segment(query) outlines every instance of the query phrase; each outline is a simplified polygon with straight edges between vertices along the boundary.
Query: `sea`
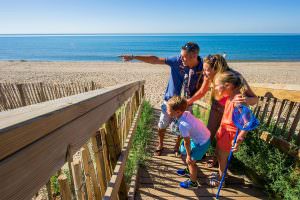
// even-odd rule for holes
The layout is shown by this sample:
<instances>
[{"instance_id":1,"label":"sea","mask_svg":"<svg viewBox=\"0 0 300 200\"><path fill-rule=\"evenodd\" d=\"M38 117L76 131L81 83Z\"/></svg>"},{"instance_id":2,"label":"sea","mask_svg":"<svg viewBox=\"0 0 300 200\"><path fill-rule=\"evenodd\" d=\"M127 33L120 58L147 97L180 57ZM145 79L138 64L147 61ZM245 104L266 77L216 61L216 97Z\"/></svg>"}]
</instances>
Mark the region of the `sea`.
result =
<instances>
[{"instance_id":1,"label":"sea","mask_svg":"<svg viewBox=\"0 0 300 200\"><path fill-rule=\"evenodd\" d=\"M182 46L187 42L195 42L199 44L200 48L200 56L204 57L210 54L226 54L227 60L232 61L300 61L300 34L43 34L39 35L33 34L28 34L22 35L15 34L11 35L0 35L0 60L7 61L86 61L122 62L118 56L125 54L144 55L154 55L160 57L165 57L178 55Z\"/></svg>"}]
</instances>

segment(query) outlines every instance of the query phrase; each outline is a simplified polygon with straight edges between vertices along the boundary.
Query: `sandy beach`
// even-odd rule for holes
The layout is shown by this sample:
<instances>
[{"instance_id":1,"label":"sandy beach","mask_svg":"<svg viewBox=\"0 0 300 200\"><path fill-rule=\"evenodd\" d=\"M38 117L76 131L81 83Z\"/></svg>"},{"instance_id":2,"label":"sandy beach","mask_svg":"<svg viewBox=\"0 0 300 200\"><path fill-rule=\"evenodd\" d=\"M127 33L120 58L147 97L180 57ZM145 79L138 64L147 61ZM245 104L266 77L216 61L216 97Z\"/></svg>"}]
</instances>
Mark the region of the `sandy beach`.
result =
<instances>
[{"instance_id":1,"label":"sandy beach","mask_svg":"<svg viewBox=\"0 0 300 200\"><path fill-rule=\"evenodd\" d=\"M161 104L163 95L168 81L170 71L168 65L154 65L142 63L103 62L32 62L10 61L0 61L0 82L37 82L41 81L46 82L66 82L89 81L93 81L98 82L105 87L135 80L146 80L146 85L145 89L146 97L155 107ZM233 63L229 63L229 66L243 74L246 79L249 83L258 83L300 85L300 62L235 62Z\"/></svg>"}]
</instances>

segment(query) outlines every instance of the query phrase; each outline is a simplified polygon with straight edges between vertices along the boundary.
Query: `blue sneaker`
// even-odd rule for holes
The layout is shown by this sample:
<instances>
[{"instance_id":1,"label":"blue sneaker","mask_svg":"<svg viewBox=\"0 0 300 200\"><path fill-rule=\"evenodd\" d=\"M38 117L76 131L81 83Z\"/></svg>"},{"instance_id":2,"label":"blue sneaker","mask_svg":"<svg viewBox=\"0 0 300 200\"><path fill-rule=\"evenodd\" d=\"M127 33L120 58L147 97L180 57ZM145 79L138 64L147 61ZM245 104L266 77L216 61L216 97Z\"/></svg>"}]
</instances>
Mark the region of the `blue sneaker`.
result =
<instances>
[{"instance_id":1,"label":"blue sneaker","mask_svg":"<svg viewBox=\"0 0 300 200\"><path fill-rule=\"evenodd\" d=\"M180 187L187 189L197 189L198 187L198 183L197 182L193 182L189 179L185 180L187 181L181 182L180 183Z\"/></svg>"},{"instance_id":2,"label":"blue sneaker","mask_svg":"<svg viewBox=\"0 0 300 200\"><path fill-rule=\"evenodd\" d=\"M177 170L177 175L182 176L186 176L190 177L190 173L188 169L186 167L185 169L181 169Z\"/></svg>"}]
</instances>

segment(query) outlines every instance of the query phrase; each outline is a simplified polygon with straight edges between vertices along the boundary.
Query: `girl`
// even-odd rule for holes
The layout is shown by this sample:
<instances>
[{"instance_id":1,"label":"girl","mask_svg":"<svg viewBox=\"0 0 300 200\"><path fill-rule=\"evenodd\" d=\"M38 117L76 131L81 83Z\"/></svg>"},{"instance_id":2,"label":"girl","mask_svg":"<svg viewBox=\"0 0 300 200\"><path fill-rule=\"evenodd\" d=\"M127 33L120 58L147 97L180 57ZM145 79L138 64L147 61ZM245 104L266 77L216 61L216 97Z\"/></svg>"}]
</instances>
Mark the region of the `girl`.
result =
<instances>
[{"instance_id":1,"label":"girl","mask_svg":"<svg viewBox=\"0 0 300 200\"><path fill-rule=\"evenodd\" d=\"M233 122L232 117L233 112L234 108L237 104L234 100L237 96L243 95L246 90L247 86L245 85L243 80L239 74L235 72L231 71L225 71L227 72L220 73L215 77L214 81L214 85L216 92L219 97L226 98L225 101L224 113L221 122L220 126L216 134L216 142L217 140L216 153L217 159L219 163L219 173L213 176L210 181L210 186L218 186L224 172L226 166L227 160L233 141L237 129ZM237 151L240 144L244 139L247 133L246 131L240 131L237 138L237 143L233 148L233 152Z\"/></svg>"},{"instance_id":2,"label":"girl","mask_svg":"<svg viewBox=\"0 0 300 200\"><path fill-rule=\"evenodd\" d=\"M242 79L242 75L232 69L230 69L224 57L218 54L213 55L209 55L204 58L203 68L203 72L204 76L208 78L212 84L216 75L228 71L232 71L238 74ZM212 101L210 114L207 126L211 133L211 140L213 139L219 127L224 110L225 100L224 98L218 98L215 92L215 88L213 84L212 91ZM243 81L247 87L245 92L245 96L237 95L234 100L237 103L244 103L248 105L253 105L257 103L258 99L254 92L251 89L246 81ZM202 97L199 95L200 91L197 91L193 97L187 100L189 105L200 98ZM215 159L208 160L207 167L212 167L217 164Z\"/></svg>"}]
</instances>

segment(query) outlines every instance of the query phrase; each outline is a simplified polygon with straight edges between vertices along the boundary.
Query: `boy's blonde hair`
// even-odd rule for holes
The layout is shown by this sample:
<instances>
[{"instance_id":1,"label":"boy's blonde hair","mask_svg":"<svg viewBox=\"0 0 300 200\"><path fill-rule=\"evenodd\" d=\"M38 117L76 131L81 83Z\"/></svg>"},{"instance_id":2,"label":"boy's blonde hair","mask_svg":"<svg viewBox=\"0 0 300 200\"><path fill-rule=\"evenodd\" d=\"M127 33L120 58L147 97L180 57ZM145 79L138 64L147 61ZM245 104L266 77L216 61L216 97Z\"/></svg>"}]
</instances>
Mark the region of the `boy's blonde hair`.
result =
<instances>
[{"instance_id":1,"label":"boy's blonde hair","mask_svg":"<svg viewBox=\"0 0 300 200\"><path fill-rule=\"evenodd\" d=\"M217 79L221 84L229 83L233 84L235 88L239 90L242 95L244 96L247 89L247 87L244 80L241 75L231 70L230 71L226 71L222 73L217 74L214 80L215 83Z\"/></svg>"},{"instance_id":2,"label":"boy's blonde hair","mask_svg":"<svg viewBox=\"0 0 300 200\"><path fill-rule=\"evenodd\" d=\"M171 109L175 111L180 111L184 112L187 108L188 107L187 100L185 98L178 96L174 96L168 100L167 105L170 106Z\"/></svg>"}]
</instances>

